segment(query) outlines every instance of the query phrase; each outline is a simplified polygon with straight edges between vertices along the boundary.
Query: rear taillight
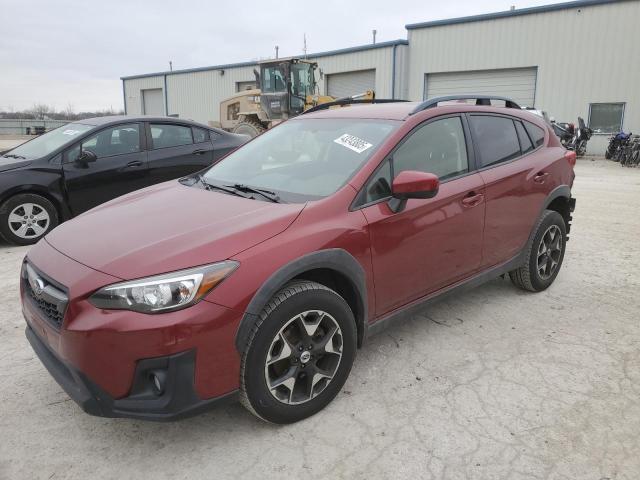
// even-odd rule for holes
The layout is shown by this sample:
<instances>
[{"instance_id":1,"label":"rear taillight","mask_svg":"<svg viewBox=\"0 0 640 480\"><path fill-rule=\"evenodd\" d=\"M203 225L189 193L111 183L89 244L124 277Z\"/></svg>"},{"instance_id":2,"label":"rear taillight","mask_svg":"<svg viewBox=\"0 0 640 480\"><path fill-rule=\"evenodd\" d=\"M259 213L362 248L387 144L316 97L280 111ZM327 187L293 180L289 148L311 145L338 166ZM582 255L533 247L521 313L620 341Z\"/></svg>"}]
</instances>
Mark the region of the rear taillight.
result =
<instances>
[{"instance_id":1,"label":"rear taillight","mask_svg":"<svg viewBox=\"0 0 640 480\"><path fill-rule=\"evenodd\" d=\"M576 163L577 156L575 151L567 150L564 156L564 157L572 167L574 167Z\"/></svg>"}]
</instances>

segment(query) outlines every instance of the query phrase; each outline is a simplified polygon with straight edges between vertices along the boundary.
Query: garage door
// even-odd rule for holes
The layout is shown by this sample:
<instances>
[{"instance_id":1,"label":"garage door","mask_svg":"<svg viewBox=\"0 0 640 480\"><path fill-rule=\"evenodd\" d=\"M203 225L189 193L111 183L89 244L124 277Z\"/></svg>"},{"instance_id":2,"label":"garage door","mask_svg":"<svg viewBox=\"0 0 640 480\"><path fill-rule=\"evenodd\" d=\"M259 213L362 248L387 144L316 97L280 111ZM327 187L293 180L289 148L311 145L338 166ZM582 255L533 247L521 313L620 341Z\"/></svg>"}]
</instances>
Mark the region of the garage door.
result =
<instances>
[{"instance_id":1,"label":"garage door","mask_svg":"<svg viewBox=\"0 0 640 480\"><path fill-rule=\"evenodd\" d=\"M332 74L326 76L327 87L326 87L328 95L338 98L349 96L365 92L366 90L375 90L375 69L368 70L348 72Z\"/></svg>"},{"instance_id":2,"label":"garage door","mask_svg":"<svg viewBox=\"0 0 640 480\"><path fill-rule=\"evenodd\" d=\"M165 114L164 107L164 102L163 98L162 89L148 89L142 90L143 106L143 114L150 115L162 116Z\"/></svg>"},{"instance_id":3,"label":"garage door","mask_svg":"<svg viewBox=\"0 0 640 480\"><path fill-rule=\"evenodd\" d=\"M502 69L465 72L454 72L426 74L426 98L431 98L437 96L459 94L486 94L503 96L511 98L522 106L533 106L535 97L536 73L536 68Z\"/></svg>"}]
</instances>

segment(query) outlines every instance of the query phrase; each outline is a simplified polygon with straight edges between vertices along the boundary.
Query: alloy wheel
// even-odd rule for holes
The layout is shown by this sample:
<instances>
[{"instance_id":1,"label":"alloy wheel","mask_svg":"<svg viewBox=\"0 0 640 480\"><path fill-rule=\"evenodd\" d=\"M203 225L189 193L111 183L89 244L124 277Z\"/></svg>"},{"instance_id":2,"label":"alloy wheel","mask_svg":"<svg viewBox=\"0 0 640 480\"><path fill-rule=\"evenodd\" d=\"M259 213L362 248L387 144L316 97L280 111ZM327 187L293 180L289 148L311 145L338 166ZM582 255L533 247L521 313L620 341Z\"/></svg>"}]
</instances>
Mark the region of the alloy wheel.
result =
<instances>
[{"instance_id":1,"label":"alloy wheel","mask_svg":"<svg viewBox=\"0 0 640 480\"><path fill-rule=\"evenodd\" d=\"M25 203L19 205L12 210L8 217L8 224L11 232L18 237L22 239L33 239L38 237L46 232L50 224L50 218L49 214L44 208L37 204L33 203Z\"/></svg>"},{"instance_id":2,"label":"alloy wheel","mask_svg":"<svg viewBox=\"0 0 640 480\"><path fill-rule=\"evenodd\" d=\"M305 403L316 397L329 385L337 371L341 360L343 343L342 332L336 320L326 312L318 310L309 310L301 313L290 319L278 332L272 341L265 360L265 378L268 389L274 398L285 404L292 405Z\"/></svg>"},{"instance_id":3,"label":"alloy wheel","mask_svg":"<svg viewBox=\"0 0 640 480\"><path fill-rule=\"evenodd\" d=\"M562 253L563 243L562 233L560 229L557 225L551 225L545 232L542 237L537 250L536 269L541 280L547 280L554 274L558 267Z\"/></svg>"}]
</instances>

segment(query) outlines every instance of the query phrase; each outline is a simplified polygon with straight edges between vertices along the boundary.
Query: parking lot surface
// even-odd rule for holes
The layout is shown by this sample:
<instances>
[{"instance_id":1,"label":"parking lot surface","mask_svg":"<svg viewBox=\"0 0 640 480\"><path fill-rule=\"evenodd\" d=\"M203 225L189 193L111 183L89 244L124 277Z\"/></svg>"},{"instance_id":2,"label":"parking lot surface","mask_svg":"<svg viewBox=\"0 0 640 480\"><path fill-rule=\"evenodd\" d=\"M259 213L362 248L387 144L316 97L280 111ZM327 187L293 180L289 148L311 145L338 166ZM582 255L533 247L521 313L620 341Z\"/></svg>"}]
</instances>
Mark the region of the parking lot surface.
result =
<instances>
[{"instance_id":1,"label":"parking lot surface","mask_svg":"<svg viewBox=\"0 0 640 480\"><path fill-rule=\"evenodd\" d=\"M640 169L630 169L602 160L579 160L575 188L577 208L564 265L554 285L543 293L533 294L516 289L508 280L498 279L468 293L441 302L372 338L360 352L343 392L324 411L301 423L279 427L258 421L238 405L215 409L197 417L169 424L95 418L84 414L50 377L27 343L18 298L19 265L28 248L0 245L0 479L87 479L136 478L177 479L267 478L528 479L636 479L640 477L640 191Z\"/></svg>"}]
</instances>

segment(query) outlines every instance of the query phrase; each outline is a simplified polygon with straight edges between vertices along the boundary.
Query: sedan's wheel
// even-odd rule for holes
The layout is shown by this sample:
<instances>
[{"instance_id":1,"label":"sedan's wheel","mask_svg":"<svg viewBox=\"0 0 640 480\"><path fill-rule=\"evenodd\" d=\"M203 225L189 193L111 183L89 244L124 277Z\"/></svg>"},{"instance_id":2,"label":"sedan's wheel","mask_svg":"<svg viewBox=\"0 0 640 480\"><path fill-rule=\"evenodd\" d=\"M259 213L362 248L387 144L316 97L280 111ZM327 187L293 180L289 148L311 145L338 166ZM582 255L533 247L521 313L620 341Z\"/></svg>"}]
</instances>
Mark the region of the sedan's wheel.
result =
<instances>
[{"instance_id":1,"label":"sedan's wheel","mask_svg":"<svg viewBox=\"0 0 640 480\"><path fill-rule=\"evenodd\" d=\"M20 245L27 245L35 243L58 223L58 217L55 207L46 198L33 194L20 194L11 198L0 207L0 232L7 241Z\"/></svg>"},{"instance_id":2,"label":"sedan's wheel","mask_svg":"<svg viewBox=\"0 0 640 480\"><path fill-rule=\"evenodd\" d=\"M566 227L564 219L560 214L554 211L546 210L537 224L534 236L526 252L524 265L510 273L510 277L513 283L521 288L531 291L540 291L548 288L555 279L560 269L564 257L566 242Z\"/></svg>"},{"instance_id":3,"label":"sedan's wheel","mask_svg":"<svg viewBox=\"0 0 640 480\"><path fill-rule=\"evenodd\" d=\"M292 423L314 414L326 406L341 389L350 371L354 359L356 347L356 329L353 314L345 300L332 290L318 283L307 281L297 281L289 284L276 294L262 312L251 334L243 355L241 369L241 402L253 413L262 419L276 423Z\"/></svg>"}]
</instances>

